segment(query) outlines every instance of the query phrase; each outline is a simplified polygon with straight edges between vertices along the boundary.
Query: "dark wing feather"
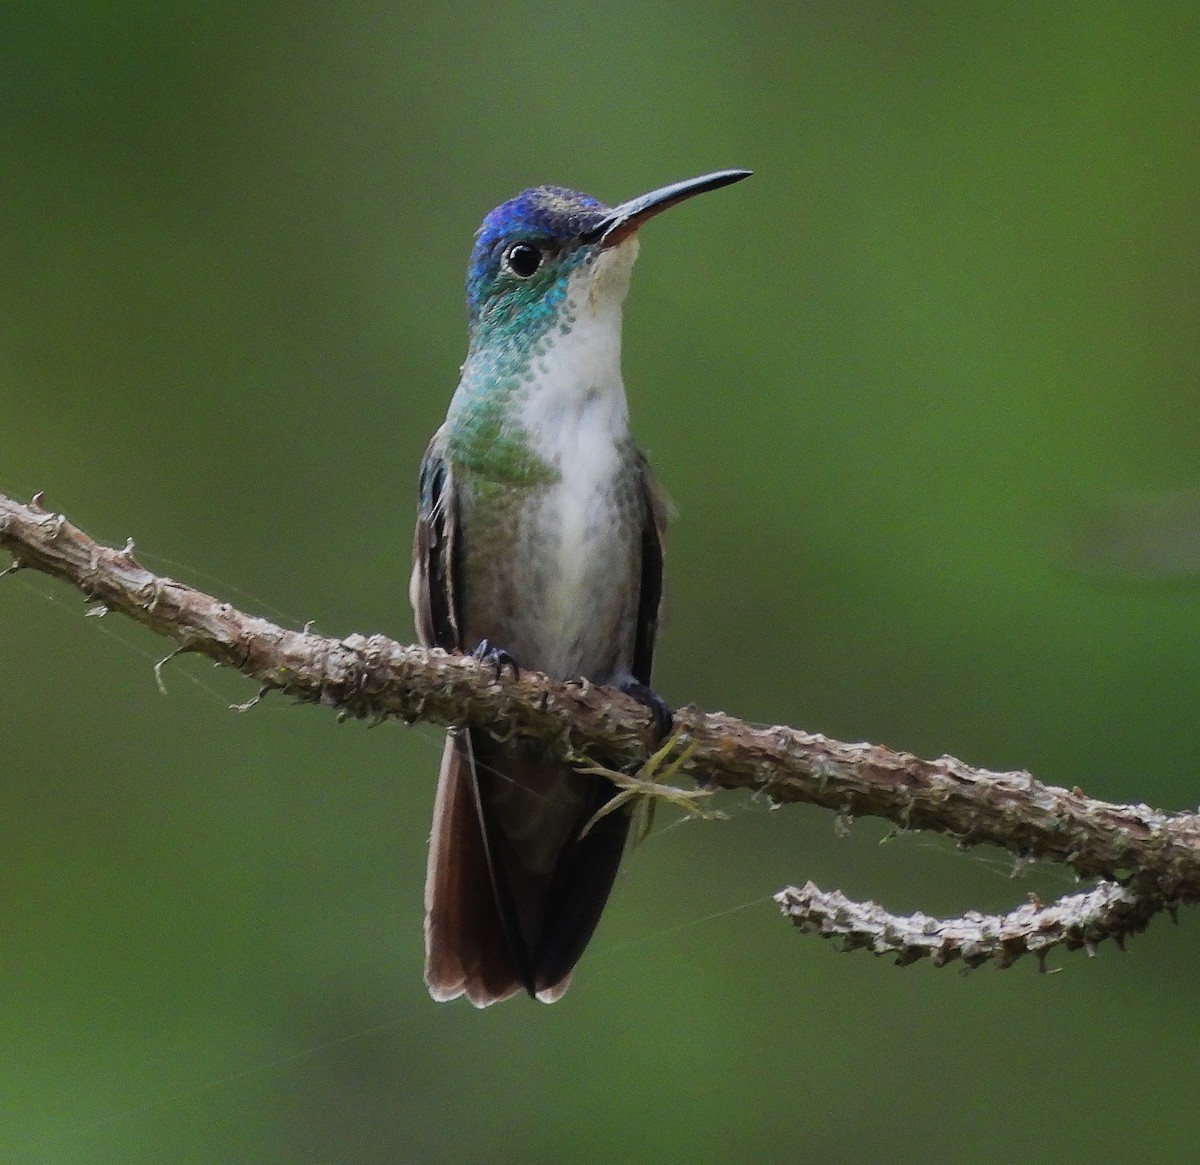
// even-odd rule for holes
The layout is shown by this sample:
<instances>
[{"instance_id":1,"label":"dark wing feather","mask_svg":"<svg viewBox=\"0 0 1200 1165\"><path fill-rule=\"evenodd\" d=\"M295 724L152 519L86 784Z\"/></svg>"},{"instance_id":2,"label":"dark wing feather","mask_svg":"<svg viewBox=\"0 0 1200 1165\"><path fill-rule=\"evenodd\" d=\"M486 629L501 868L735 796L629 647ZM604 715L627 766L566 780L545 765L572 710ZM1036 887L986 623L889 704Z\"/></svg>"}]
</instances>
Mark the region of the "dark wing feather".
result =
<instances>
[{"instance_id":1,"label":"dark wing feather","mask_svg":"<svg viewBox=\"0 0 1200 1165\"><path fill-rule=\"evenodd\" d=\"M492 883L491 864L482 831L470 734L451 735L446 743L435 802L425 889L425 978L433 997L441 1002L465 994L478 1008L509 997L524 988L524 977L516 971ZM449 650L461 650L460 625L455 581L459 546L456 496L453 475L442 451L442 433L438 433L430 443L420 468L418 521L415 529L410 594L420 643Z\"/></svg>"},{"instance_id":2,"label":"dark wing feather","mask_svg":"<svg viewBox=\"0 0 1200 1165\"><path fill-rule=\"evenodd\" d=\"M454 586L454 560L456 552L456 504L453 478L442 452L442 434L440 429L428 446L420 467L418 518L414 536L412 577L410 584L410 600L414 611L417 634L422 645L439 647L445 650L461 649L458 612Z\"/></svg>"},{"instance_id":3,"label":"dark wing feather","mask_svg":"<svg viewBox=\"0 0 1200 1165\"><path fill-rule=\"evenodd\" d=\"M638 683L650 686L654 646L657 636L663 597L663 553L666 530L671 508L669 499L653 474L644 456L638 453L638 466L644 509L641 584L632 672Z\"/></svg>"}]
</instances>

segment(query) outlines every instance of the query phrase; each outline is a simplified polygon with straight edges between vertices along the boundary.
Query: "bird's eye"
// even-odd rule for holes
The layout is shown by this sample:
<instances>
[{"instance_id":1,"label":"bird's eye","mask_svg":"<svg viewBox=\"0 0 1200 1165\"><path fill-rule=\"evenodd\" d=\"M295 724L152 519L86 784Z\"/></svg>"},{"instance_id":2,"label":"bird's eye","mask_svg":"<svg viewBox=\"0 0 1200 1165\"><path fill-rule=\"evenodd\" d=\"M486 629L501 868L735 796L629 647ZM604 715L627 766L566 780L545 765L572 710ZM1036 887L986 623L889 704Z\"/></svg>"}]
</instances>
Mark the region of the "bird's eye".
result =
<instances>
[{"instance_id":1,"label":"bird's eye","mask_svg":"<svg viewBox=\"0 0 1200 1165\"><path fill-rule=\"evenodd\" d=\"M543 261L543 253L540 248L533 244L526 242L518 242L511 245L504 253L504 262L508 269L519 278L526 279L536 273Z\"/></svg>"}]
</instances>

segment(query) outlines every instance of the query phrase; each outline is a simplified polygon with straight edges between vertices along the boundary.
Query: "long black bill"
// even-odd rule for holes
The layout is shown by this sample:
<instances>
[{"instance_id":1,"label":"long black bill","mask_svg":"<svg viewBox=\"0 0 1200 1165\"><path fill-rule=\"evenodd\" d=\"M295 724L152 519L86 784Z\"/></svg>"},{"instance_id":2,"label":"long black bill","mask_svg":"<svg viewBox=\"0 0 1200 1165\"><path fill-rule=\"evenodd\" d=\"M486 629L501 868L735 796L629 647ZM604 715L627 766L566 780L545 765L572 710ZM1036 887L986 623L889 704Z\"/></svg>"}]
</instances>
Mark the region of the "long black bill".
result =
<instances>
[{"instance_id":1,"label":"long black bill","mask_svg":"<svg viewBox=\"0 0 1200 1165\"><path fill-rule=\"evenodd\" d=\"M695 195L721 188L750 176L753 171L742 169L729 169L678 182L658 189L625 202L613 208L585 237L585 242L598 241L602 247L607 248L620 243L655 215Z\"/></svg>"}]
</instances>

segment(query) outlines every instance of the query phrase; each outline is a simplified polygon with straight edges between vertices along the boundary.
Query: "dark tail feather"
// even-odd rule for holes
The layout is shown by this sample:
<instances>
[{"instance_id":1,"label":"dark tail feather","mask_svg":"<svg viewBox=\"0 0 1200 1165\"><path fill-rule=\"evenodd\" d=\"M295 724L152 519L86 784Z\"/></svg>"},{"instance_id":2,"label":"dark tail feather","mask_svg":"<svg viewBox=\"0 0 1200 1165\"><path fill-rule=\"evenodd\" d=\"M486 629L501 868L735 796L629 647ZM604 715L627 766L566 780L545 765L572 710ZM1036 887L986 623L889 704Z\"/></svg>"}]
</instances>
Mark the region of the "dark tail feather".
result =
<instances>
[{"instance_id":1,"label":"dark tail feather","mask_svg":"<svg viewBox=\"0 0 1200 1165\"><path fill-rule=\"evenodd\" d=\"M464 994L478 1008L518 994L525 985L514 964L497 907L481 829L468 740L455 736L447 739L435 803L425 890L426 981L433 999L444 1002Z\"/></svg>"},{"instance_id":2,"label":"dark tail feather","mask_svg":"<svg viewBox=\"0 0 1200 1165\"><path fill-rule=\"evenodd\" d=\"M435 807L426 885L426 980L433 998L441 1002L464 995L478 1008L510 997L523 989L543 1002L555 1002L566 991L575 965L593 934L610 892L622 855L630 819L625 809L603 816L582 839L582 827L617 791L605 778L583 776L557 761L547 761L536 745L498 743L481 733L465 733L447 740Z\"/></svg>"},{"instance_id":3,"label":"dark tail feather","mask_svg":"<svg viewBox=\"0 0 1200 1165\"><path fill-rule=\"evenodd\" d=\"M593 935L611 891L623 853L631 819L630 813L624 808L613 811L596 822L585 837L578 839L578 831L618 790L610 782L600 777L583 777L575 772L572 778L590 782L589 795L573 843L564 847L546 908L546 922L537 953L535 968L536 997L544 1002L554 1002L566 991L573 969Z\"/></svg>"},{"instance_id":4,"label":"dark tail feather","mask_svg":"<svg viewBox=\"0 0 1200 1165\"><path fill-rule=\"evenodd\" d=\"M529 994L545 1002L554 1002L566 991L574 967L593 934L611 890L623 852L630 819L628 812L621 809L600 819L584 838L579 836L584 826L617 790L604 778L583 775L556 760L547 760L540 746L529 743L498 743L483 734L472 733L472 741L484 841L497 908L513 963Z\"/></svg>"}]
</instances>

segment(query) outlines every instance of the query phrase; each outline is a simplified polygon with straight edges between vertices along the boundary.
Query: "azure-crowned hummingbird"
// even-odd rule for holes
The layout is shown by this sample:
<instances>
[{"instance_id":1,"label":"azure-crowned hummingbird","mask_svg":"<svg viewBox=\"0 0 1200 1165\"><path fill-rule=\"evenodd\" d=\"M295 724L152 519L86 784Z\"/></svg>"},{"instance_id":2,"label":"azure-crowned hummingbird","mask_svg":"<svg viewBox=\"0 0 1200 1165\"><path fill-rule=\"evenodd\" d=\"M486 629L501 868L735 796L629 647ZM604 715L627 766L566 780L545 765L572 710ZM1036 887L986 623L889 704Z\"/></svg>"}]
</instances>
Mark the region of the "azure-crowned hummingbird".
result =
<instances>
[{"instance_id":1,"label":"azure-crowned hummingbird","mask_svg":"<svg viewBox=\"0 0 1200 1165\"><path fill-rule=\"evenodd\" d=\"M422 644L472 653L500 668L510 665L621 688L649 705L661 730L670 726L670 711L649 686L662 589L662 564L667 502L631 436L620 364L622 305L638 248L637 231L650 217L688 198L746 178L747 170L725 170L667 186L611 208L587 195L550 185L529 189L489 213L477 235L467 274L469 349L448 414L423 458L410 595ZM464 730L447 737L435 805L426 884L426 982L437 1001L465 995L479 1008L524 990L546 1003L560 998L599 918L615 877L630 823L627 810L609 812L584 829L617 790L605 777L580 774L536 741L498 741L482 730Z\"/></svg>"}]
</instances>

